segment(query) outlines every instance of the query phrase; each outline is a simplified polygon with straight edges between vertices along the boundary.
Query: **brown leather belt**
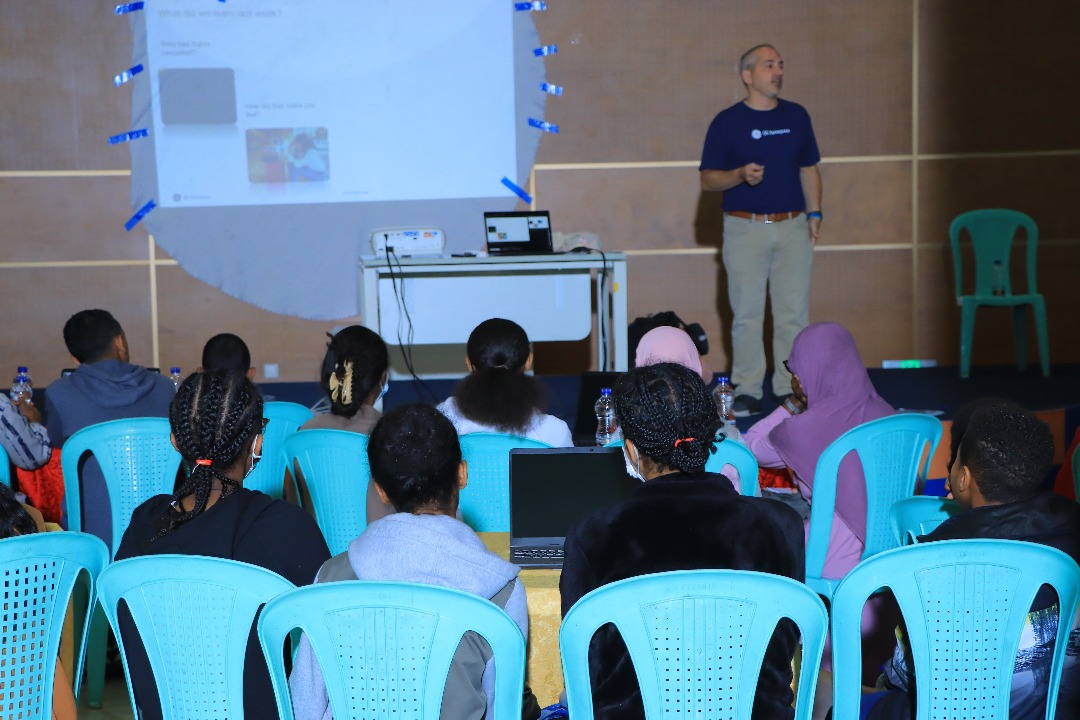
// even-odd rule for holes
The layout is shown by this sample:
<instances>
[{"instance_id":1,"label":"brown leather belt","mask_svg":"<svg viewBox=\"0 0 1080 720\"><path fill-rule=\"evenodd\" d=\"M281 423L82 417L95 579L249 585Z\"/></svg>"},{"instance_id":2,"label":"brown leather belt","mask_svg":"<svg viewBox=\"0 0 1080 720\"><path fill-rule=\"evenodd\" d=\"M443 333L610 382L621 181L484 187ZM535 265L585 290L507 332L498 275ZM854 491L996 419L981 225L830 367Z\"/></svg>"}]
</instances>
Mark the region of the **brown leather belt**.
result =
<instances>
[{"instance_id":1,"label":"brown leather belt","mask_svg":"<svg viewBox=\"0 0 1080 720\"><path fill-rule=\"evenodd\" d=\"M770 223L784 221L795 218L803 214L801 211L774 213L759 214L742 211L732 211L725 213L731 216L746 219L753 221L762 221L766 223Z\"/></svg>"}]
</instances>

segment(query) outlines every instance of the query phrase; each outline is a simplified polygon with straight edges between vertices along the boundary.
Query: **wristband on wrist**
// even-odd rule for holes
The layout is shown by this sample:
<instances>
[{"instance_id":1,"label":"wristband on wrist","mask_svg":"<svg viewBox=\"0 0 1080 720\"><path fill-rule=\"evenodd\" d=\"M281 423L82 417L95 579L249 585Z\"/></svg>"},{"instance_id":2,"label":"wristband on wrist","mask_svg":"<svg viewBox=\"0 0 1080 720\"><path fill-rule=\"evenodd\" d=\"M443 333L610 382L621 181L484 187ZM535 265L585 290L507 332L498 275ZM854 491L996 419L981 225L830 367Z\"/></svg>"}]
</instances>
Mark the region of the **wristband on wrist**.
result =
<instances>
[{"instance_id":1,"label":"wristband on wrist","mask_svg":"<svg viewBox=\"0 0 1080 720\"><path fill-rule=\"evenodd\" d=\"M794 404L790 396L783 401L783 407L793 415L798 415L803 411Z\"/></svg>"},{"instance_id":2,"label":"wristband on wrist","mask_svg":"<svg viewBox=\"0 0 1080 720\"><path fill-rule=\"evenodd\" d=\"M819 211L811 211L806 213L808 219L815 218L819 220L823 220L823 214Z\"/></svg>"}]
</instances>

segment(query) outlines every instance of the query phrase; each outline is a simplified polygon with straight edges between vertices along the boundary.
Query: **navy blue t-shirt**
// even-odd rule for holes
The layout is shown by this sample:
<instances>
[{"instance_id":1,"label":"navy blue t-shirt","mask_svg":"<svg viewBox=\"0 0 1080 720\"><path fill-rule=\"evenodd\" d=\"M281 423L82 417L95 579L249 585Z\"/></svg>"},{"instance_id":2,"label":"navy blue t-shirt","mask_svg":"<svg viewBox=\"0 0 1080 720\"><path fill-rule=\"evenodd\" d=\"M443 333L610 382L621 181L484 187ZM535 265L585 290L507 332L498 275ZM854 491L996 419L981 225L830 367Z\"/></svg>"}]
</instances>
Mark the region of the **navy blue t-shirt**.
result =
<instances>
[{"instance_id":1,"label":"navy blue t-shirt","mask_svg":"<svg viewBox=\"0 0 1080 720\"><path fill-rule=\"evenodd\" d=\"M778 107L765 111L755 110L740 102L719 113L710 126L705 140L700 170L733 170L752 162L765 166L763 181L754 187L743 183L724 191L723 203L725 211L742 211L756 213L773 213L805 210L806 206L800 179L800 169L818 164L820 156L809 115L801 105L778 98Z\"/></svg>"}]
</instances>

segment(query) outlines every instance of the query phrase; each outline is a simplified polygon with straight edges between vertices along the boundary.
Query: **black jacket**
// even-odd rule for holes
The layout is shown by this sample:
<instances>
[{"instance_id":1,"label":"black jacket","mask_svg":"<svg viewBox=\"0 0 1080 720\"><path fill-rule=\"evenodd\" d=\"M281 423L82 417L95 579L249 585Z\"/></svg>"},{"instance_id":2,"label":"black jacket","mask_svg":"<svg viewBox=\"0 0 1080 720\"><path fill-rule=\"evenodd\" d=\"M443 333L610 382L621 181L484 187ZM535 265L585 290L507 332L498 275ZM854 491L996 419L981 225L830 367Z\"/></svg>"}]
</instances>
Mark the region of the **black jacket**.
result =
<instances>
[{"instance_id":1,"label":"black jacket","mask_svg":"<svg viewBox=\"0 0 1080 720\"><path fill-rule=\"evenodd\" d=\"M605 584L640 575L671 570L704 569L737 569L767 572L803 581L805 569L803 522L792 508L770 499L740 497L725 477L711 474L691 475L676 473L646 481L629 499L585 516L568 533L560 585L563 616L584 594ZM600 629L590 647L590 672L593 686L595 717L599 720L642 720L644 711L635 675L625 646L612 625ZM768 648L760 677L753 718L792 718L791 663L798 637L794 624L782 623Z\"/></svg>"}]
</instances>

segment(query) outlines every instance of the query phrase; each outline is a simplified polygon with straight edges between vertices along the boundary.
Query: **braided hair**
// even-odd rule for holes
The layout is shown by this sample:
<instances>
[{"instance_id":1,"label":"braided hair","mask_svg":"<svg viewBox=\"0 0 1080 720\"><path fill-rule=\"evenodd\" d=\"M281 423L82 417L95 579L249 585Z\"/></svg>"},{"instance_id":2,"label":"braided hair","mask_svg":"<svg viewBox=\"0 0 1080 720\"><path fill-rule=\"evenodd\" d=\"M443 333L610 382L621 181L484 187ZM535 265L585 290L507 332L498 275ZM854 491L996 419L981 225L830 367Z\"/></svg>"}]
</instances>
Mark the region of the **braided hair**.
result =
<instances>
[{"instance_id":1,"label":"braided hair","mask_svg":"<svg viewBox=\"0 0 1080 720\"><path fill-rule=\"evenodd\" d=\"M543 389L539 382L524 372L531 350L527 334L521 326L510 320L494 318L483 322L475 328L468 339L467 356L474 370L454 388L453 396L458 410L466 418L481 425L493 427L500 432L523 435L532 423L536 413L542 412L546 403Z\"/></svg>"},{"instance_id":2,"label":"braided hair","mask_svg":"<svg viewBox=\"0 0 1080 720\"><path fill-rule=\"evenodd\" d=\"M389 363L387 346L377 333L359 324L344 328L330 337L320 373L320 383L324 392L330 397L332 414L350 418L356 415L373 390L381 381Z\"/></svg>"},{"instance_id":3,"label":"braided hair","mask_svg":"<svg viewBox=\"0 0 1080 720\"><path fill-rule=\"evenodd\" d=\"M639 452L662 468L676 469L685 473L701 473L710 454L715 452L715 437L721 423L715 404L700 375L676 363L661 363L632 369L620 377L614 388L615 412L625 438L633 442Z\"/></svg>"},{"instance_id":4,"label":"braided hair","mask_svg":"<svg viewBox=\"0 0 1080 720\"><path fill-rule=\"evenodd\" d=\"M237 490L241 485L226 473L235 466L262 428L263 402L261 394L247 376L229 369L191 374L180 386L170 408L169 419L176 446L189 470L189 477L173 495L173 505L178 511L172 511L162 520L156 540L205 511L216 478L220 483L222 499ZM180 500L194 494L194 507L188 511L183 511Z\"/></svg>"}]
</instances>

